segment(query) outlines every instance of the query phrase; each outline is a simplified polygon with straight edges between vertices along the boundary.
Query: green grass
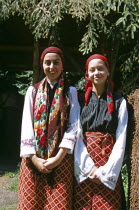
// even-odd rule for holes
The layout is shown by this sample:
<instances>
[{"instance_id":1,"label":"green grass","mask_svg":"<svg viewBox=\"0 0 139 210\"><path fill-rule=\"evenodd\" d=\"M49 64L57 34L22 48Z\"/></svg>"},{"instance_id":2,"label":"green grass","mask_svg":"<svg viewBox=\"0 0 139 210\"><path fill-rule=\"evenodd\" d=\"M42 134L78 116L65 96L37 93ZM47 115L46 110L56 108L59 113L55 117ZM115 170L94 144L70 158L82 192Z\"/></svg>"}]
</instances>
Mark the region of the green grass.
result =
<instances>
[{"instance_id":1,"label":"green grass","mask_svg":"<svg viewBox=\"0 0 139 210\"><path fill-rule=\"evenodd\" d=\"M128 180L129 182L128 178L127 165L125 165L127 164L123 165L121 173L122 175L123 184L124 188L125 194L126 203L128 203Z\"/></svg>"},{"instance_id":2,"label":"green grass","mask_svg":"<svg viewBox=\"0 0 139 210\"><path fill-rule=\"evenodd\" d=\"M18 164L16 171L12 172L7 172L3 175L7 176L12 179L11 185L6 189L13 191L17 191L18 189L18 182L19 168L20 167Z\"/></svg>"},{"instance_id":3,"label":"green grass","mask_svg":"<svg viewBox=\"0 0 139 210\"><path fill-rule=\"evenodd\" d=\"M17 210L17 204L11 204L13 205L9 205L5 207L0 208L0 210Z\"/></svg>"},{"instance_id":4,"label":"green grass","mask_svg":"<svg viewBox=\"0 0 139 210\"><path fill-rule=\"evenodd\" d=\"M18 189L18 174L16 175L12 178L12 183L11 184L7 189L11 191L17 191Z\"/></svg>"}]
</instances>

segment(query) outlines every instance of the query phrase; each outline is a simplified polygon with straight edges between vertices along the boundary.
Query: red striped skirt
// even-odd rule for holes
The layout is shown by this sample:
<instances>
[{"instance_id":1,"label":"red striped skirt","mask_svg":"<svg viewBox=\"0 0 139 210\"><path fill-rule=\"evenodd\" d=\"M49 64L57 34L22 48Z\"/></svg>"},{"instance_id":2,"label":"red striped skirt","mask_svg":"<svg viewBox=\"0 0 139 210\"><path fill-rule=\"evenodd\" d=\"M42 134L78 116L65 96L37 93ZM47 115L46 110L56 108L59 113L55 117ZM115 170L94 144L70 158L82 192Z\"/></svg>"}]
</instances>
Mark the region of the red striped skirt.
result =
<instances>
[{"instance_id":1,"label":"red striped skirt","mask_svg":"<svg viewBox=\"0 0 139 210\"><path fill-rule=\"evenodd\" d=\"M73 159L72 155L67 154L59 166L58 166L49 174L43 174L37 171L29 158L23 158L22 161L20 171L19 180L18 201L18 209L21 210L51 210L49 209L56 210L72 210L72 191L73 185L72 187L73 181Z\"/></svg>"},{"instance_id":2,"label":"red striped skirt","mask_svg":"<svg viewBox=\"0 0 139 210\"><path fill-rule=\"evenodd\" d=\"M93 183L93 181L89 179L87 179L81 183L77 184L77 182L75 183L74 194L74 209L79 210L122 210L121 203L121 181L120 177L117 183L114 192L103 184L99 184ZM104 165L108 160L113 148L115 140L114 136L113 136L109 134L103 134L99 132L86 132L85 134L85 138L84 142L87 148L88 152L93 160L95 164L95 165L99 167Z\"/></svg>"}]
</instances>

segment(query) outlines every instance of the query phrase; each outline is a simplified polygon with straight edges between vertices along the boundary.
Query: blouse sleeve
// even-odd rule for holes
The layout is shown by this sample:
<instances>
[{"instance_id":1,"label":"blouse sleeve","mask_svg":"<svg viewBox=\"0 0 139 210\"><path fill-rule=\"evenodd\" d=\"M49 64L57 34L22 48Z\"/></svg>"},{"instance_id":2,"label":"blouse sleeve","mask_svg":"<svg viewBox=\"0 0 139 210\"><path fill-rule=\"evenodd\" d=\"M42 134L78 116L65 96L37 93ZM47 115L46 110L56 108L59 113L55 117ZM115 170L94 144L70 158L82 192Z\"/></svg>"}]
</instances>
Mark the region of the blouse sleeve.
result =
<instances>
[{"instance_id":1,"label":"blouse sleeve","mask_svg":"<svg viewBox=\"0 0 139 210\"><path fill-rule=\"evenodd\" d=\"M86 147L83 141L83 137L82 132L80 125L80 121L79 123L78 134L76 143L74 151L74 174L78 183L79 183L85 180L86 179L87 179L94 169L95 164L94 163L88 152Z\"/></svg>"},{"instance_id":2,"label":"blouse sleeve","mask_svg":"<svg viewBox=\"0 0 139 210\"><path fill-rule=\"evenodd\" d=\"M35 90L33 86L30 86L27 91L25 98L23 112L22 121L21 134L21 138L20 155L22 157L29 157L30 154L36 154L35 147L35 139L33 127L33 99L35 95Z\"/></svg>"},{"instance_id":3,"label":"blouse sleeve","mask_svg":"<svg viewBox=\"0 0 139 210\"><path fill-rule=\"evenodd\" d=\"M77 91L76 88L72 87L70 87L69 95L70 99L70 112L69 119L68 128L64 134L63 138L59 146L60 147L64 148L68 148L69 149L69 153L72 154L73 152L74 147L77 137L78 124L78 120L80 112L80 107L78 101L77 95Z\"/></svg>"},{"instance_id":4,"label":"blouse sleeve","mask_svg":"<svg viewBox=\"0 0 139 210\"><path fill-rule=\"evenodd\" d=\"M101 182L109 188L113 190L115 189L116 183L118 179L119 175L122 165L124 156L126 141L126 133L128 120L128 116L126 104L126 100L124 99L123 99L120 106L118 113L118 126L116 132L116 141L111 154L107 163L103 166L99 167L95 173L97 176L101 181Z\"/></svg>"},{"instance_id":5,"label":"blouse sleeve","mask_svg":"<svg viewBox=\"0 0 139 210\"><path fill-rule=\"evenodd\" d=\"M77 138L74 151L74 175L78 183L82 182L88 178L89 176L93 171L95 166L94 162L90 156L85 145L83 141L84 137L83 135L81 126L80 121L80 114L79 112L78 121L78 127Z\"/></svg>"}]
</instances>

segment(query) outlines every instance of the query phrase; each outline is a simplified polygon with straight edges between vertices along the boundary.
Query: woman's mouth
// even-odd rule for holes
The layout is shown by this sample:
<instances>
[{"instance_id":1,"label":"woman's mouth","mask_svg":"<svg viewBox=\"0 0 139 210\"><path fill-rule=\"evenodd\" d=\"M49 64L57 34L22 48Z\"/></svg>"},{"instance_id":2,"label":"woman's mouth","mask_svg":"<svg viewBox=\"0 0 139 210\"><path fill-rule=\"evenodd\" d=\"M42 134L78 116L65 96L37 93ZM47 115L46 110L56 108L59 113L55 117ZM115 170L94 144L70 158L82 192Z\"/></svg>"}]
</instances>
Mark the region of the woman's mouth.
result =
<instances>
[{"instance_id":1,"label":"woman's mouth","mask_svg":"<svg viewBox=\"0 0 139 210\"><path fill-rule=\"evenodd\" d=\"M51 74L55 74L57 72L48 72Z\"/></svg>"},{"instance_id":2,"label":"woman's mouth","mask_svg":"<svg viewBox=\"0 0 139 210\"><path fill-rule=\"evenodd\" d=\"M96 77L93 79L101 79L103 77Z\"/></svg>"}]
</instances>

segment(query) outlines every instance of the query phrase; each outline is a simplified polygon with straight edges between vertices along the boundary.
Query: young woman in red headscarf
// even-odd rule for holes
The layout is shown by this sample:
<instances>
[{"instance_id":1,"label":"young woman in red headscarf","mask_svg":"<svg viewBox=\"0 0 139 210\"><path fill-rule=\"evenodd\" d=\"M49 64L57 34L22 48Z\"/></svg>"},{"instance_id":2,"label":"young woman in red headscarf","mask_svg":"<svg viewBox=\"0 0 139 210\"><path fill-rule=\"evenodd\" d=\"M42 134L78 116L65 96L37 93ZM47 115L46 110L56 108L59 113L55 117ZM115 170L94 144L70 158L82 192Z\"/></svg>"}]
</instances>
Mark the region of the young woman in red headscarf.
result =
<instances>
[{"instance_id":1,"label":"young woman in red headscarf","mask_svg":"<svg viewBox=\"0 0 139 210\"><path fill-rule=\"evenodd\" d=\"M86 74L88 81L86 85L86 90L84 100L84 105L81 101L81 119L80 138L78 138L75 148L75 176L77 180L74 191L74 209L83 210L81 209L92 210L123 210L122 205L122 197L120 172L122 165L124 155L126 140L126 132L128 117L125 99L113 91L113 82L109 79L110 69L107 58L98 54L96 54L89 57L86 63ZM83 138L84 139L85 149L81 139Z\"/></svg>"},{"instance_id":2,"label":"young woman in red headscarf","mask_svg":"<svg viewBox=\"0 0 139 210\"><path fill-rule=\"evenodd\" d=\"M73 158L72 154L74 146L76 140L78 120L79 110L79 106L77 98L77 90L73 87L67 87L65 84L63 74L63 53L58 47L49 47L42 52L41 59L41 66L45 74L45 78L40 82L32 86L30 86L26 93L23 114L21 140L21 150L20 154L22 158L19 180L18 209L22 210L27 209L34 210L55 209L68 210L72 209L72 194L73 172Z\"/></svg>"}]
</instances>

